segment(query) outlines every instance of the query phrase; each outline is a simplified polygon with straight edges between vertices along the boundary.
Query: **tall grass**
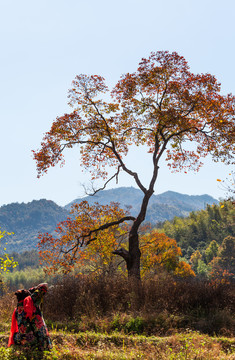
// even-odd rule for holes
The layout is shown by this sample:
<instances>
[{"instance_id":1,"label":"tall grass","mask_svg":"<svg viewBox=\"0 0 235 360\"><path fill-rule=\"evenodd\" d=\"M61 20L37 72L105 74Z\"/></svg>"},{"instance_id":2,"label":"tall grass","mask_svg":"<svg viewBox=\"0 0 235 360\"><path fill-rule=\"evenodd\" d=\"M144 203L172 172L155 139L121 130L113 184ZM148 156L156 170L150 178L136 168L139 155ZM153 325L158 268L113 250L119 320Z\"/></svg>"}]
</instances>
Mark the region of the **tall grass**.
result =
<instances>
[{"instance_id":1,"label":"tall grass","mask_svg":"<svg viewBox=\"0 0 235 360\"><path fill-rule=\"evenodd\" d=\"M124 277L96 277L80 275L76 276L66 276L57 280L53 279L54 285L49 281L49 290L45 298L43 309L45 318L50 328L65 329L73 332L90 330L107 332L118 331L125 333L131 333L151 335L168 335L180 330L191 329L212 335L219 334L233 336L235 332L235 284L225 284L213 285L206 281L176 279L164 274L143 280L141 284L133 284ZM14 291L0 298L0 317L2 324L10 324L11 315L16 303ZM46 280L43 274L39 272L32 276L32 271L30 281L22 280L22 287L26 288ZM1 325L4 330L6 325Z\"/></svg>"},{"instance_id":2,"label":"tall grass","mask_svg":"<svg viewBox=\"0 0 235 360\"><path fill-rule=\"evenodd\" d=\"M50 289L46 297L44 310L46 318L53 322L61 323L66 322L72 324L79 330L94 330L102 328L106 331L111 331L115 328L127 332L151 334L166 334L177 329L184 329L188 328L210 334L225 334L230 335L234 334L235 318L235 284L222 284L215 286L206 281L188 280L176 280L168 276L158 277L144 281L138 286L129 282L126 278L116 277L111 278L101 277L90 277L82 276L74 277L68 276Z\"/></svg>"}]
</instances>

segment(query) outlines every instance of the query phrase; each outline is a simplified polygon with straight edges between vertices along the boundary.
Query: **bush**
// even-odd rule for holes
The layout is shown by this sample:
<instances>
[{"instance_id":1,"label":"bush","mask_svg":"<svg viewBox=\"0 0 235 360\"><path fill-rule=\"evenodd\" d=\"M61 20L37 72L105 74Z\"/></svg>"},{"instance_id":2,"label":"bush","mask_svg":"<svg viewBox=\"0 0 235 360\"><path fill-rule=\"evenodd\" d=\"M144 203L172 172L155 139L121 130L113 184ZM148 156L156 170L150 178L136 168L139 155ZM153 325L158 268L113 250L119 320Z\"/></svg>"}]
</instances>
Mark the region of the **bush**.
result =
<instances>
[{"instance_id":1,"label":"bush","mask_svg":"<svg viewBox=\"0 0 235 360\"><path fill-rule=\"evenodd\" d=\"M145 322L142 318L138 317L132 319L126 323L125 328L125 332L128 333L142 334L144 330L145 326Z\"/></svg>"}]
</instances>

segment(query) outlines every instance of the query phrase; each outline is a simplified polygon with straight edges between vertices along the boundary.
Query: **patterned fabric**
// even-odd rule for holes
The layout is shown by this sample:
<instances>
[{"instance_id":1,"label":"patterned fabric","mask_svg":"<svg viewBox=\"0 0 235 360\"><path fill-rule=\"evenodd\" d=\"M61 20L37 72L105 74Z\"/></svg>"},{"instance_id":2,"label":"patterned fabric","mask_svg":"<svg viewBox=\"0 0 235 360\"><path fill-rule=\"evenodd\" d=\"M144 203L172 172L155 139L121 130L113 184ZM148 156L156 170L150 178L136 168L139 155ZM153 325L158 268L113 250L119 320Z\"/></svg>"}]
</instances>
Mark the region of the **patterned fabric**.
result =
<instances>
[{"instance_id":1,"label":"patterned fabric","mask_svg":"<svg viewBox=\"0 0 235 360\"><path fill-rule=\"evenodd\" d=\"M44 284L43 284L29 290L31 294L24 299L18 302L12 318L12 327L14 332L12 335L12 340L9 339L9 346L13 344L17 345L22 346L29 349L48 350L52 347L48 331L45 323L40 308L41 303L42 305L43 297L48 289Z\"/></svg>"}]
</instances>

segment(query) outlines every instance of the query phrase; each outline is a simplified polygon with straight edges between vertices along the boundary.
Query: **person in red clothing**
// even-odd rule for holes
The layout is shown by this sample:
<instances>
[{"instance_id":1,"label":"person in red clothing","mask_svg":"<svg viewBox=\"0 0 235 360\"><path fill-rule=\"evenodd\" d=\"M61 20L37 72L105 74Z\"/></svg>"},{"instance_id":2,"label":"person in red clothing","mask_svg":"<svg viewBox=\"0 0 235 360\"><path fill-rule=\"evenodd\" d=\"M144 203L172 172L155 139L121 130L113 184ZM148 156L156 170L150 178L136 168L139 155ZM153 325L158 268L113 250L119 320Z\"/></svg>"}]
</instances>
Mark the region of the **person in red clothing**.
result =
<instances>
[{"instance_id":1,"label":"person in red clothing","mask_svg":"<svg viewBox=\"0 0 235 360\"><path fill-rule=\"evenodd\" d=\"M9 347L13 345L23 348L27 350L40 350L38 351L50 350L52 346L48 331L41 312L40 305L42 304L43 298L46 293L48 289L48 285L46 283L42 283L37 286L32 288L28 290L20 290L16 291L15 295L17 296L17 306L14 311L12 317L11 330L8 345Z\"/></svg>"}]
</instances>

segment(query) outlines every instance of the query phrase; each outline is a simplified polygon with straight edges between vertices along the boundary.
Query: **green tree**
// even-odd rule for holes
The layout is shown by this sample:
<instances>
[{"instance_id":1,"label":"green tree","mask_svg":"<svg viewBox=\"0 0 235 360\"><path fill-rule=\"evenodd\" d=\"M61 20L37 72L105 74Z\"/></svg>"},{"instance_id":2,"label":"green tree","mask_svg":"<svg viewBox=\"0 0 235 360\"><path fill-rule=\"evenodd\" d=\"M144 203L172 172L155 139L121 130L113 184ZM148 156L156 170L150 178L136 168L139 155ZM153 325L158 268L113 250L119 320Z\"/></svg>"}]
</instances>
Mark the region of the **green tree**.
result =
<instances>
[{"instance_id":1,"label":"green tree","mask_svg":"<svg viewBox=\"0 0 235 360\"><path fill-rule=\"evenodd\" d=\"M213 240L206 249L205 252L205 256L207 264L212 261L213 258L217 256L219 248L219 247L218 243L214 240Z\"/></svg>"},{"instance_id":2,"label":"green tree","mask_svg":"<svg viewBox=\"0 0 235 360\"><path fill-rule=\"evenodd\" d=\"M203 278L207 278L211 269L209 265L208 267L205 262L201 259L199 259L198 262L196 272L197 275Z\"/></svg>"},{"instance_id":3,"label":"green tree","mask_svg":"<svg viewBox=\"0 0 235 360\"><path fill-rule=\"evenodd\" d=\"M223 241L219 251L219 265L224 269L235 275L235 237L229 236L227 236Z\"/></svg>"}]
</instances>

